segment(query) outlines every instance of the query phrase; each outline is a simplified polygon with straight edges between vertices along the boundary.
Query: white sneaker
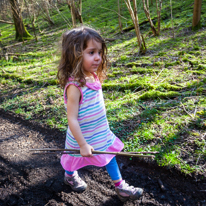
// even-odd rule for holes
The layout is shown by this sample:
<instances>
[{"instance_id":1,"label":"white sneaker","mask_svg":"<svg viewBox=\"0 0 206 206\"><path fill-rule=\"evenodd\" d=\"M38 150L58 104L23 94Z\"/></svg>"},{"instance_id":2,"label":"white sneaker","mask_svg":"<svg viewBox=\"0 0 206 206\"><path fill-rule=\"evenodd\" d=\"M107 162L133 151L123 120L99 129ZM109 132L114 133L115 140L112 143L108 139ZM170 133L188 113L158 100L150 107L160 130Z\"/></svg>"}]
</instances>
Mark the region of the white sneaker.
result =
<instances>
[{"instance_id":1,"label":"white sneaker","mask_svg":"<svg viewBox=\"0 0 206 206\"><path fill-rule=\"evenodd\" d=\"M64 179L64 183L70 186L74 191L78 191L79 192L83 191L87 188L87 184L80 178L77 172L76 170L72 176L66 176L65 174Z\"/></svg>"},{"instance_id":2,"label":"white sneaker","mask_svg":"<svg viewBox=\"0 0 206 206\"><path fill-rule=\"evenodd\" d=\"M139 198L143 193L143 189L137 187L131 186L130 186L123 180L119 186L114 188L116 189L115 190L120 200L123 202L127 201L128 199L135 200Z\"/></svg>"}]
</instances>

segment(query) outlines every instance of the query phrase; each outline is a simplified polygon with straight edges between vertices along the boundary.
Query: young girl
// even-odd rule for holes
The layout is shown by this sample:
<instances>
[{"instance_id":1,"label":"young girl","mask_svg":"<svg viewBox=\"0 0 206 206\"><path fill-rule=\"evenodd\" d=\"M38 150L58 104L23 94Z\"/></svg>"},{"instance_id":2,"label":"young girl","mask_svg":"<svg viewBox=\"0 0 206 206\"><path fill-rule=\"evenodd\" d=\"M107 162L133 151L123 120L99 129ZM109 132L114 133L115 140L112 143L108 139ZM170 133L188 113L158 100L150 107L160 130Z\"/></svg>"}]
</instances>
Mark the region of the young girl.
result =
<instances>
[{"instance_id":1,"label":"young girl","mask_svg":"<svg viewBox=\"0 0 206 206\"><path fill-rule=\"evenodd\" d=\"M64 101L67 112L68 123L68 127L66 135L65 148L70 149L80 149L80 155L76 154L64 154L61 158L61 163L65 171L64 183L70 186L74 191L84 191L88 185L78 176L77 170L88 165L94 165L100 167L106 166L108 172L115 185L115 190L121 201L125 201L128 199L137 199L142 195L143 191L141 188L130 186L123 180L114 155L102 154L98 155L92 154L92 150L96 150L112 152L118 152L122 150L124 145L111 131L107 120L101 86L101 84L105 76L107 64L107 56L106 58L107 49L104 41L97 31L87 27L81 27L70 30L63 34L62 47L62 53L60 63L58 69L58 77L60 85L64 88Z\"/></svg>"}]
</instances>

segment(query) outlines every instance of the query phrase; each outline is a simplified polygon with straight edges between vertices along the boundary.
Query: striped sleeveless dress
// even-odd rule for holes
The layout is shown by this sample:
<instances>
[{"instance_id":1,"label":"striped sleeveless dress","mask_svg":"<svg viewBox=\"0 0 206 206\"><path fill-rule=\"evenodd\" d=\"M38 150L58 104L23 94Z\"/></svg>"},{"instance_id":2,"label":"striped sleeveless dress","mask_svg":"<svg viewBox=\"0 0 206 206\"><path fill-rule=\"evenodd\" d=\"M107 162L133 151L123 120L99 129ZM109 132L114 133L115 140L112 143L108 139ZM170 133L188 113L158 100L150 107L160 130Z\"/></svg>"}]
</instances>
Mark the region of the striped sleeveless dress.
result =
<instances>
[{"instance_id":1,"label":"striped sleeveless dress","mask_svg":"<svg viewBox=\"0 0 206 206\"><path fill-rule=\"evenodd\" d=\"M113 134L109 127L108 121L107 121L105 108L102 91L101 84L99 81L97 76L93 73L95 79L95 83L86 83L85 87L80 87L79 84L71 79L69 81L66 85L64 91L64 102L66 108L67 101L66 90L69 85L74 85L80 90L81 94L81 99L79 104L78 119L79 124L83 135L87 143L92 146L95 150L113 152L118 152L122 150L124 146L120 139ZM61 164L64 169L68 171L74 171L88 165L92 165L100 167L107 165L111 160L115 156L108 154L93 154L93 157L83 157L79 154L65 154L61 156ZM71 132L69 125L66 134L65 149L80 149L78 144Z\"/></svg>"}]
</instances>

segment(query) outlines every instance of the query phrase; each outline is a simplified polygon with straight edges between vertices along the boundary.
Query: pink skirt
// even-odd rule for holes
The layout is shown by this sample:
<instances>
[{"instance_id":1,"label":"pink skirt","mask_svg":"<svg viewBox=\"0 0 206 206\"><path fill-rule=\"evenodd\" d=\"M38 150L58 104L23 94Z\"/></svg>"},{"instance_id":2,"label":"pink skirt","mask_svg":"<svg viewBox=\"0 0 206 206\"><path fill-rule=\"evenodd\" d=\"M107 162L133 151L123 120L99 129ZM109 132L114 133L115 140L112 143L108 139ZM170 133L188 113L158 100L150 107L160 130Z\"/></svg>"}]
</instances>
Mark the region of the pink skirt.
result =
<instances>
[{"instance_id":1,"label":"pink skirt","mask_svg":"<svg viewBox=\"0 0 206 206\"><path fill-rule=\"evenodd\" d=\"M92 157L77 157L71 156L67 154L65 154L61 156L61 164L64 169L64 170L71 171L75 171L83 167L90 165L99 166L97 167L102 167L108 164L112 159L115 155L108 154L104 154L96 155ZM110 152L119 152L123 149L124 145L119 138L116 137L114 143L105 151Z\"/></svg>"}]
</instances>

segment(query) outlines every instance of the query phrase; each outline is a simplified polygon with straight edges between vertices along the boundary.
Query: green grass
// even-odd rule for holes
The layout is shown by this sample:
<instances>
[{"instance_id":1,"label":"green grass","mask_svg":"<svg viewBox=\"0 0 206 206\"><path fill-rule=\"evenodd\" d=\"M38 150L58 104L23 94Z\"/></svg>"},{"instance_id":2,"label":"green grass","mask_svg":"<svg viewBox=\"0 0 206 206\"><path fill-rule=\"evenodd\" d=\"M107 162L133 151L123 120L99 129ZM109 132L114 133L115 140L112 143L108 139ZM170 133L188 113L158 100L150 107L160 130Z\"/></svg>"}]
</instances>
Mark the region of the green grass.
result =
<instances>
[{"instance_id":1,"label":"green grass","mask_svg":"<svg viewBox=\"0 0 206 206\"><path fill-rule=\"evenodd\" d=\"M173 11L175 38L172 37L169 1L163 2L161 28L161 35L153 38L148 24L141 25L141 31L145 37L148 52L144 55L140 56L134 29L123 34L119 33L117 14L111 10L117 11L117 4L115 0L107 1L91 1L85 0L83 4L83 19L85 24L99 30L105 38L117 38L112 42L108 42L108 57L111 63L108 72L108 78L102 85L110 128L125 144L124 151L160 151L155 160L160 166L174 167L186 174L193 173L202 174L204 170L203 166L206 159L205 140L202 138L206 128L206 102L205 98L206 92L206 32L205 28L195 32L191 30L193 6L193 0L176 2L173 6ZM42 33L37 32L38 42L33 39L13 48L13 53L21 54L16 57L11 57L7 62L4 58L0 59L0 107L21 115L26 119L34 120L65 132L67 125L67 120L62 97L62 91L56 81L57 67L60 55L59 46L61 35L69 26L62 19L58 12L53 10L51 16L56 25L51 28L45 20L40 16L37 21ZM4 46L14 43L15 32L12 25L0 24L1 35L0 40ZM122 21L124 28L132 24L128 10L122 1ZM61 14L71 23L71 18L67 5L60 7ZM140 23L146 19L142 7L142 1L138 1L138 14ZM203 27L205 27L206 13L206 5L202 5L202 13L201 18ZM151 16L155 21L156 15L155 6L151 6Z\"/></svg>"}]
</instances>

